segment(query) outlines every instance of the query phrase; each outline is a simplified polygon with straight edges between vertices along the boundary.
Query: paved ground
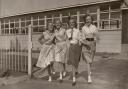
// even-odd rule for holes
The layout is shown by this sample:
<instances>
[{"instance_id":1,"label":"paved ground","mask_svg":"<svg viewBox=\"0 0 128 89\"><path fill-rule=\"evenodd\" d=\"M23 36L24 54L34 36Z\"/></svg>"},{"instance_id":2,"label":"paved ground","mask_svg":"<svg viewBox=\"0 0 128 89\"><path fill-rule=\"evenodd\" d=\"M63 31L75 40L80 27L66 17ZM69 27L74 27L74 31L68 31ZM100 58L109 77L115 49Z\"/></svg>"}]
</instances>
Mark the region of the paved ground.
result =
<instances>
[{"instance_id":1,"label":"paved ground","mask_svg":"<svg viewBox=\"0 0 128 89\"><path fill-rule=\"evenodd\" d=\"M71 81L69 76L67 76L62 84L58 83L57 79L50 83L45 79L47 78L39 79L33 79L22 82L17 84L13 84L4 86L0 86L0 89L128 89L128 60L115 59L109 58L110 59L100 58L96 58L96 62L95 60L92 70L93 75L92 73L93 82L92 84L88 84L87 81L87 76L86 67L84 61L82 61L80 62L79 71L79 75L77 77L77 85L75 87L71 85ZM70 67L69 65L67 69L70 71ZM54 77L56 78L55 75Z\"/></svg>"}]
</instances>

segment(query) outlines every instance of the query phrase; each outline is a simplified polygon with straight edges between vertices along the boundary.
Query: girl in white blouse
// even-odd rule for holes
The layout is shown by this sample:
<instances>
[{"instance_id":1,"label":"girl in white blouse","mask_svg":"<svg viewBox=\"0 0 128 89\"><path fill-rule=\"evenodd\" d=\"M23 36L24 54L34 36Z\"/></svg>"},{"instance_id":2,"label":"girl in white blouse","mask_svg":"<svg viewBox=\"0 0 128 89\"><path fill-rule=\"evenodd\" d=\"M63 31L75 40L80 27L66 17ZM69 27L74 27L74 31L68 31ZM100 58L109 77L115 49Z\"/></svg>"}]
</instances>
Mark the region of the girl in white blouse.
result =
<instances>
[{"instance_id":1,"label":"girl in white blouse","mask_svg":"<svg viewBox=\"0 0 128 89\"><path fill-rule=\"evenodd\" d=\"M79 44L79 29L76 28L77 24L76 21L72 18L71 20L70 18L69 25L70 28L66 31L68 38L70 46L69 47L69 55L68 64L71 65L72 65L72 69L73 81L72 85L74 85L72 86L76 85L76 75L79 62L81 52L81 48Z\"/></svg>"},{"instance_id":2,"label":"girl in white blouse","mask_svg":"<svg viewBox=\"0 0 128 89\"><path fill-rule=\"evenodd\" d=\"M92 19L91 15L88 14L86 15L84 21L85 19L85 23L83 27L82 28L82 36L80 40L80 41L82 44L82 58L86 61L87 65L88 79L88 83L91 83L92 82L91 75L91 65L93 61L96 48L96 44L97 36L98 31L95 25L92 24L93 19Z\"/></svg>"}]
</instances>

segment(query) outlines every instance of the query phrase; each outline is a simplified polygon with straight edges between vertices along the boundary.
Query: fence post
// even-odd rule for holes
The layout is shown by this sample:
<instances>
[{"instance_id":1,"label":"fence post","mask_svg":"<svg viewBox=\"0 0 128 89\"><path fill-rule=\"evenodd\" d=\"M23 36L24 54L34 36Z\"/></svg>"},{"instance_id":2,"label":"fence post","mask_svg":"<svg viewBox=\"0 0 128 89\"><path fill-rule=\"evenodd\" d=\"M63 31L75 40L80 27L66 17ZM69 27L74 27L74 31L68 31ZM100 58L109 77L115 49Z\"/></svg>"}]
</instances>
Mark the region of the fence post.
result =
<instances>
[{"instance_id":1,"label":"fence post","mask_svg":"<svg viewBox=\"0 0 128 89\"><path fill-rule=\"evenodd\" d=\"M32 75L32 26L30 24L28 27L28 74L30 78Z\"/></svg>"}]
</instances>

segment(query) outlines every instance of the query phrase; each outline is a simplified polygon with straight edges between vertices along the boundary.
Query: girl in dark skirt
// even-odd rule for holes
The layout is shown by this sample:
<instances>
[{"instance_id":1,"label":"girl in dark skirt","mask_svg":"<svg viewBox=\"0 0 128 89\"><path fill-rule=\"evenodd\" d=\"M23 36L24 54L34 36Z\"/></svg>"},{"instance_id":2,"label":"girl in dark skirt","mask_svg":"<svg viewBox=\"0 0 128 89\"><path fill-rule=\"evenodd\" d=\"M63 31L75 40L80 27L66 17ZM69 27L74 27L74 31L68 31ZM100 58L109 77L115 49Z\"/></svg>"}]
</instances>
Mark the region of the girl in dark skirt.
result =
<instances>
[{"instance_id":1,"label":"girl in dark skirt","mask_svg":"<svg viewBox=\"0 0 128 89\"><path fill-rule=\"evenodd\" d=\"M73 85L77 84L76 83L76 74L79 62L81 52L81 48L79 44L79 29L76 28L76 21L72 18L71 20L70 18L69 24L70 28L67 30L67 34L69 41L69 46L70 44L69 49L69 55L68 64L71 65L72 65L73 80L72 86Z\"/></svg>"}]
</instances>

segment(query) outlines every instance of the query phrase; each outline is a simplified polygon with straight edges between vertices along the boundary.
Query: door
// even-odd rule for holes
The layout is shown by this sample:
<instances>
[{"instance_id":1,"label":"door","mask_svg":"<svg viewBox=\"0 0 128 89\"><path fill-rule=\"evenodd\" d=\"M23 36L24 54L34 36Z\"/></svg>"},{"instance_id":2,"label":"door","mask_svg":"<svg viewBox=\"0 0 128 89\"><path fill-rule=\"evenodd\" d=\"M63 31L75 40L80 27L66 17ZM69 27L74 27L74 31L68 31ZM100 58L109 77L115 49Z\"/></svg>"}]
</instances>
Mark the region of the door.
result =
<instances>
[{"instance_id":1,"label":"door","mask_svg":"<svg viewBox=\"0 0 128 89\"><path fill-rule=\"evenodd\" d=\"M122 13L122 44L128 44L128 10L123 10Z\"/></svg>"}]
</instances>

